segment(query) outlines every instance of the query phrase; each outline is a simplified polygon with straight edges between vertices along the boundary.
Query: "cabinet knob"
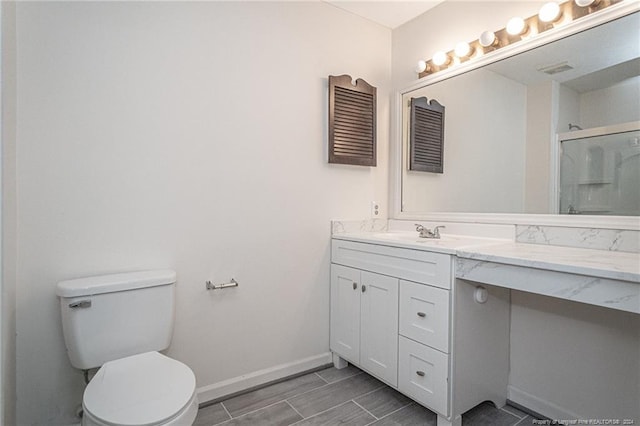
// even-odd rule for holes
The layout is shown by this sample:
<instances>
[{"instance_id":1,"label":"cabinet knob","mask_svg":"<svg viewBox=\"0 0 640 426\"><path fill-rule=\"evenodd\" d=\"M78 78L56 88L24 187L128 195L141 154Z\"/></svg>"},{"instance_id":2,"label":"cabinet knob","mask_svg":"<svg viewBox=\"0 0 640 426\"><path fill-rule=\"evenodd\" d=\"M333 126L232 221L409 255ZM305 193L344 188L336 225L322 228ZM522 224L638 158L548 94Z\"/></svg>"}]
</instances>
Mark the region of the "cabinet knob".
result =
<instances>
[{"instance_id":1,"label":"cabinet knob","mask_svg":"<svg viewBox=\"0 0 640 426\"><path fill-rule=\"evenodd\" d=\"M358 285L355 281L353 284L353 289L356 290Z\"/></svg>"},{"instance_id":2,"label":"cabinet knob","mask_svg":"<svg viewBox=\"0 0 640 426\"><path fill-rule=\"evenodd\" d=\"M422 318L426 317L426 313L422 312L417 312L417 315L420 317L424 317Z\"/></svg>"},{"instance_id":3,"label":"cabinet knob","mask_svg":"<svg viewBox=\"0 0 640 426\"><path fill-rule=\"evenodd\" d=\"M363 284L361 289L363 293L366 291L366 286L364 285Z\"/></svg>"},{"instance_id":4,"label":"cabinet knob","mask_svg":"<svg viewBox=\"0 0 640 426\"><path fill-rule=\"evenodd\" d=\"M421 377L424 377L425 376L425 372L423 371L416 371L416 374Z\"/></svg>"}]
</instances>

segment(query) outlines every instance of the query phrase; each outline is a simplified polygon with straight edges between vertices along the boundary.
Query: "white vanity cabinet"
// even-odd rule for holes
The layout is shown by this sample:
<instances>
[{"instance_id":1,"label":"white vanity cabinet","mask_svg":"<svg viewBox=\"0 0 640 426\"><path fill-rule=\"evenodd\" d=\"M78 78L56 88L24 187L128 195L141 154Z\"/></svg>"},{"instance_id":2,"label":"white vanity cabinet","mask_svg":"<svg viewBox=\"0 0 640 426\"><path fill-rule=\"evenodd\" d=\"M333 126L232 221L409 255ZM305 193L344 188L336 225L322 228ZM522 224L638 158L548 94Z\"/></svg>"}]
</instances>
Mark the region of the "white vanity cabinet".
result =
<instances>
[{"instance_id":1,"label":"white vanity cabinet","mask_svg":"<svg viewBox=\"0 0 640 426\"><path fill-rule=\"evenodd\" d=\"M333 238L331 258L331 313L330 346L337 367L346 365L346 360L368 372L438 414L438 426L460 425L462 413L487 400L492 400L498 407L505 404L507 387L509 331L509 296L506 290L492 288L486 301L481 303L475 301L476 284L454 279L454 255L440 252Z\"/></svg>"},{"instance_id":2,"label":"white vanity cabinet","mask_svg":"<svg viewBox=\"0 0 640 426\"><path fill-rule=\"evenodd\" d=\"M393 386L397 386L397 368L398 314L398 279L335 264L331 267L331 324L330 345L332 350L348 361L363 368Z\"/></svg>"},{"instance_id":3,"label":"white vanity cabinet","mask_svg":"<svg viewBox=\"0 0 640 426\"><path fill-rule=\"evenodd\" d=\"M330 348L336 354L377 377L446 418L449 414L449 404L450 290L453 264L450 255L388 246L334 239L332 245L331 286L331 327Z\"/></svg>"}]
</instances>

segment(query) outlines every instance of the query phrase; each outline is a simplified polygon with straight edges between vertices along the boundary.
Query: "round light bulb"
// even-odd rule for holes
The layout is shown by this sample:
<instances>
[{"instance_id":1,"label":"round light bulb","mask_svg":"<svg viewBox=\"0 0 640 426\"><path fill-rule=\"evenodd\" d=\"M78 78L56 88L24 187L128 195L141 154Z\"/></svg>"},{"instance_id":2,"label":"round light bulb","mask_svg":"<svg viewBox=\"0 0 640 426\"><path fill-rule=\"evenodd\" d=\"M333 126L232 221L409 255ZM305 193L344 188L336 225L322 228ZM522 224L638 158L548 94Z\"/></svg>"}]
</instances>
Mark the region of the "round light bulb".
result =
<instances>
[{"instance_id":1,"label":"round light bulb","mask_svg":"<svg viewBox=\"0 0 640 426\"><path fill-rule=\"evenodd\" d=\"M434 54L432 61L436 66L441 66L447 63L449 59L447 54L445 52L439 51Z\"/></svg>"},{"instance_id":2,"label":"round light bulb","mask_svg":"<svg viewBox=\"0 0 640 426\"><path fill-rule=\"evenodd\" d=\"M575 0L576 5L577 5L580 7L588 7L598 2L595 0Z\"/></svg>"},{"instance_id":3,"label":"round light bulb","mask_svg":"<svg viewBox=\"0 0 640 426\"><path fill-rule=\"evenodd\" d=\"M427 67L427 65L426 61L422 60L419 60L417 64L416 71L416 73L421 73L425 71Z\"/></svg>"},{"instance_id":4,"label":"round light bulb","mask_svg":"<svg viewBox=\"0 0 640 426\"><path fill-rule=\"evenodd\" d=\"M463 58L469 56L471 52L471 47L469 43L465 42L461 42L457 44L456 45L454 51L456 56L460 58Z\"/></svg>"},{"instance_id":5,"label":"round light bulb","mask_svg":"<svg viewBox=\"0 0 640 426\"><path fill-rule=\"evenodd\" d=\"M552 22L558 19L561 13L560 6L555 2L548 2L542 6L538 14L540 21L547 23Z\"/></svg>"},{"instance_id":6,"label":"round light bulb","mask_svg":"<svg viewBox=\"0 0 640 426\"><path fill-rule=\"evenodd\" d=\"M519 35L524 32L526 28L526 24L523 18L519 17L514 17L508 21L506 28L507 32L511 35Z\"/></svg>"},{"instance_id":7,"label":"round light bulb","mask_svg":"<svg viewBox=\"0 0 640 426\"><path fill-rule=\"evenodd\" d=\"M488 31L484 31L480 36L479 38L479 42L481 46L486 47L492 46L495 42L496 40L496 36L494 32Z\"/></svg>"}]
</instances>

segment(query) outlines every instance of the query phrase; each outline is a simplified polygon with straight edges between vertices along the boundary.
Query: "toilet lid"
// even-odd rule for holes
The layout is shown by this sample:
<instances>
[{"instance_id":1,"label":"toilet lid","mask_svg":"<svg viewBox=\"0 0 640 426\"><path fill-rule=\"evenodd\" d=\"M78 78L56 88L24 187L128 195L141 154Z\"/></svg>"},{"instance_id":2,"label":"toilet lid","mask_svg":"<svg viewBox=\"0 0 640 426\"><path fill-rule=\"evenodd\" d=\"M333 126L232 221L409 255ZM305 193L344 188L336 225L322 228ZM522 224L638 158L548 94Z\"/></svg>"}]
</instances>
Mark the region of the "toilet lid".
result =
<instances>
[{"instance_id":1,"label":"toilet lid","mask_svg":"<svg viewBox=\"0 0 640 426\"><path fill-rule=\"evenodd\" d=\"M153 425L169 419L179 413L191 400L195 391L195 377L190 368L180 362L167 357L157 352L149 352L105 363L99 370L87 386L83 398L84 409L93 416L108 424L125 425Z\"/></svg>"}]
</instances>

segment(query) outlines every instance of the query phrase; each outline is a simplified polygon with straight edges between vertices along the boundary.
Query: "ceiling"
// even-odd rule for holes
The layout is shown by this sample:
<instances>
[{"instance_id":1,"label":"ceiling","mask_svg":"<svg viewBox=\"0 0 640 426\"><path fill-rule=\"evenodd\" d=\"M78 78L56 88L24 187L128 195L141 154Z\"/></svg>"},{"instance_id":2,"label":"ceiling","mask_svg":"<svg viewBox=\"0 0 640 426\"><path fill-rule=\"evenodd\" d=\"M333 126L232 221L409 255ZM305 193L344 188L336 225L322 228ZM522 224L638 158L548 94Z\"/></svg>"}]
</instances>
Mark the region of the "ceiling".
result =
<instances>
[{"instance_id":1,"label":"ceiling","mask_svg":"<svg viewBox=\"0 0 640 426\"><path fill-rule=\"evenodd\" d=\"M393 29L411 20L437 5L445 0L415 0L411 1L403 0L365 1L339 0L322 0L325 2L387 27Z\"/></svg>"},{"instance_id":2,"label":"ceiling","mask_svg":"<svg viewBox=\"0 0 640 426\"><path fill-rule=\"evenodd\" d=\"M640 54L639 38L632 35L637 34L638 14L633 14L590 29L526 52L517 56L490 64L486 68L526 85L531 85L552 79L562 83L580 93L610 86L615 83L640 74L638 66ZM551 67L564 64L569 65L570 69L550 76L541 71L541 68Z\"/></svg>"}]
</instances>

